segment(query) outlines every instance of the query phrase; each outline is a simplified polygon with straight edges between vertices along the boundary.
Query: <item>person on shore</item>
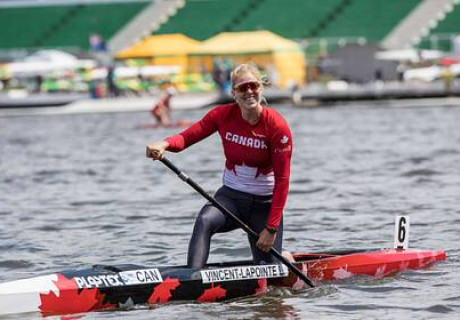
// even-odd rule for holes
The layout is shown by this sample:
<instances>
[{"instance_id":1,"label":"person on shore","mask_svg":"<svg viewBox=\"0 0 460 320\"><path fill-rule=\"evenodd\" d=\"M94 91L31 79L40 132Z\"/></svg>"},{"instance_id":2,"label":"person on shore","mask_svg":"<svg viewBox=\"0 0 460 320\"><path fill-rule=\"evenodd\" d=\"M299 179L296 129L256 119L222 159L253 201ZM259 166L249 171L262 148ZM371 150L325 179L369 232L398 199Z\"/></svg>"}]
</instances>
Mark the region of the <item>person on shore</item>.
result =
<instances>
[{"instance_id":1,"label":"person on shore","mask_svg":"<svg viewBox=\"0 0 460 320\"><path fill-rule=\"evenodd\" d=\"M108 97L114 98L119 96L119 90L116 82L115 67L110 65L107 69L107 76L106 80L107 88L107 93Z\"/></svg>"},{"instance_id":2,"label":"person on shore","mask_svg":"<svg viewBox=\"0 0 460 320\"><path fill-rule=\"evenodd\" d=\"M232 94L236 102L217 106L211 110L200 120L187 129L178 134L150 144L146 146L146 156L158 161L166 151L179 152L216 132L220 134L226 159L223 177L223 186L216 192L215 197L220 203L260 235L257 240L249 236L249 241L254 263L259 264L275 263L273 256L268 252L272 246L281 253L283 233L283 210L286 202L289 186L291 158L293 145L291 131L285 119L276 111L266 106L262 95L263 83L258 69L250 64L241 64L231 72ZM237 224L208 202L201 210L197 216L189 246L187 264L191 268L202 268L206 263L209 255L211 238L214 234L228 232L238 228Z\"/></svg>"},{"instance_id":3,"label":"person on shore","mask_svg":"<svg viewBox=\"0 0 460 320\"><path fill-rule=\"evenodd\" d=\"M167 127L171 125L171 112L170 103L171 99L175 92L175 90L171 87L166 90L166 94L162 97L160 99L155 105L151 111L151 113L156 120L158 125L161 126Z\"/></svg>"}]
</instances>

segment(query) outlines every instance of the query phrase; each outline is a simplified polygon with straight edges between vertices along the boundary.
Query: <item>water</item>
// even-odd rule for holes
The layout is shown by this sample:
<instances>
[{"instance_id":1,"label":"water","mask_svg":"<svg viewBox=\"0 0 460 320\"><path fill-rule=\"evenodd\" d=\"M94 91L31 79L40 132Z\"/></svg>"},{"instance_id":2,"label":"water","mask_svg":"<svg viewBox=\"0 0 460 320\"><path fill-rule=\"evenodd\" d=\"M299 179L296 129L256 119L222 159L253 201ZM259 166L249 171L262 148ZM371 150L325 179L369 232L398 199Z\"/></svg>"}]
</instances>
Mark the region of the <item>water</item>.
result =
<instances>
[{"instance_id":1,"label":"water","mask_svg":"<svg viewBox=\"0 0 460 320\"><path fill-rule=\"evenodd\" d=\"M88 319L144 319L161 318L288 319L456 319L460 310L459 242L460 205L460 107L439 106L411 107L370 105L299 109L283 105L279 109L291 125L295 142L291 188L285 213L285 248L294 251L380 247L392 247L394 216L404 214L411 216L410 246L415 248L446 249L448 260L427 270L410 271L385 279L356 279L295 293L284 290L274 290L264 296L217 304L175 304L151 308L142 307L136 310L93 313L82 317ZM146 143L176 133L174 129L135 129L136 125L149 120L146 113L127 114L97 114L0 118L0 277L0 281L19 279L66 269L101 264L135 263L147 265L183 264L195 215L206 201L159 162L150 161L144 157ZM219 138L215 136L179 154L171 154L170 159L210 193L220 187L223 159ZM213 238L210 261L226 261L250 257L246 238L241 230ZM174 117L198 119L206 110L198 110L185 113L175 112Z\"/></svg>"}]
</instances>

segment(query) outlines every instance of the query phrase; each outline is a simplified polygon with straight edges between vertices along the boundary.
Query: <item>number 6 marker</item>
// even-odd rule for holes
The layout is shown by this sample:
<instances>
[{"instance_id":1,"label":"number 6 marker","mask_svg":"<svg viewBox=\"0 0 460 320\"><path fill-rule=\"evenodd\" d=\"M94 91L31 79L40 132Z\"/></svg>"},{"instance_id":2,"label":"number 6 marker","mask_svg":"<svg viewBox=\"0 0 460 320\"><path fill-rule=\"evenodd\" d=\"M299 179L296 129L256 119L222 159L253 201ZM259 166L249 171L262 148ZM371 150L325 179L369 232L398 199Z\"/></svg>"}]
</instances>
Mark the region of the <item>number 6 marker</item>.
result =
<instances>
[{"instance_id":1,"label":"number 6 marker","mask_svg":"<svg viewBox=\"0 0 460 320\"><path fill-rule=\"evenodd\" d=\"M408 216L396 216L395 219L395 227L394 248L397 249L407 249L408 247L409 235L410 221L410 217Z\"/></svg>"}]
</instances>

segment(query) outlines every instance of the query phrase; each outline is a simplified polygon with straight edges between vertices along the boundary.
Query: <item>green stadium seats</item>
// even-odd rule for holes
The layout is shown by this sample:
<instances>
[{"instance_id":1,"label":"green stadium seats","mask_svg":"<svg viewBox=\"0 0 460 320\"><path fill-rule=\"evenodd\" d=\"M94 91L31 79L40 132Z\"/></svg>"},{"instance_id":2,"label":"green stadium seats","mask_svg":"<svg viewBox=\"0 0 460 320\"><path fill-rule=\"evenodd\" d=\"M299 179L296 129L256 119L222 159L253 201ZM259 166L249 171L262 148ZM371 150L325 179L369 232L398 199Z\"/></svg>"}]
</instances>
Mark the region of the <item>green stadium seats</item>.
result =
<instances>
[{"instance_id":1,"label":"green stadium seats","mask_svg":"<svg viewBox=\"0 0 460 320\"><path fill-rule=\"evenodd\" d=\"M295 0L285 0L281 2L278 0L264 0L256 7L248 11L247 16L241 18L238 24L232 26L232 31L250 31L263 29L271 31L291 39L312 37L314 31L323 20L341 4L342 0L325 0L317 1Z\"/></svg>"},{"instance_id":2,"label":"green stadium seats","mask_svg":"<svg viewBox=\"0 0 460 320\"><path fill-rule=\"evenodd\" d=\"M419 4L421 0L352 0L335 19L331 20L323 29L322 31L318 33L317 37L364 37L370 42L379 42L403 19Z\"/></svg>"},{"instance_id":3,"label":"green stadium seats","mask_svg":"<svg viewBox=\"0 0 460 320\"><path fill-rule=\"evenodd\" d=\"M82 48L88 48L88 42L89 36L93 33L99 34L103 39L107 40L117 32L122 27L127 23L141 10L146 6L146 3L120 3L118 4L110 4L90 5L80 6L75 15L71 18L59 29L44 41L44 46L69 46L76 45Z\"/></svg>"},{"instance_id":4,"label":"green stadium seats","mask_svg":"<svg viewBox=\"0 0 460 320\"><path fill-rule=\"evenodd\" d=\"M446 15L445 19L441 20L435 28L430 31L434 34L439 33L452 33L456 34L460 33L460 5L455 5L457 6L454 6L452 11Z\"/></svg>"},{"instance_id":5,"label":"green stadium seats","mask_svg":"<svg viewBox=\"0 0 460 320\"><path fill-rule=\"evenodd\" d=\"M393 28L411 12L422 0L237 0L186 0L183 7L154 33L158 34L181 33L198 40L204 40L224 31L241 31L268 30L290 39L323 38L365 38L369 42L378 42L384 39ZM89 36L93 33L99 34L103 39L108 40L142 10L148 5L149 1L141 1L94 4L1 8L0 19L4 27L0 29L0 49L50 47L69 47L87 49ZM460 5L451 12L430 34L447 33L456 33L460 28Z\"/></svg>"},{"instance_id":6,"label":"green stadium seats","mask_svg":"<svg viewBox=\"0 0 460 320\"><path fill-rule=\"evenodd\" d=\"M35 7L1 8L0 13L0 20L6 27L0 29L0 49L17 48L54 47L77 47L86 49L90 46L88 41L90 34L97 33L104 39L108 40L112 36L148 4L148 2L134 2L132 3L98 4L86 5L79 5L44 7L43 6Z\"/></svg>"},{"instance_id":7,"label":"green stadium seats","mask_svg":"<svg viewBox=\"0 0 460 320\"><path fill-rule=\"evenodd\" d=\"M251 4L251 0L187 0L185 6L179 10L176 15L171 18L154 33L159 34L182 33L192 38L199 40L204 40L223 31L230 31L225 28L231 24L233 20L238 18L243 11Z\"/></svg>"},{"instance_id":8,"label":"green stadium seats","mask_svg":"<svg viewBox=\"0 0 460 320\"><path fill-rule=\"evenodd\" d=\"M360 37L366 39L370 42L377 42L383 39L415 6L419 4L421 0L321 0L321 2L313 0L188 0L183 8L155 33L183 33L195 39L206 39L222 31L243 31L268 30L290 39L318 38Z\"/></svg>"},{"instance_id":9,"label":"green stadium seats","mask_svg":"<svg viewBox=\"0 0 460 320\"><path fill-rule=\"evenodd\" d=\"M2 49L15 48L20 48L37 47L41 46L42 38L49 32L53 31L60 23L71 11L73 7L65 6L58 7L8 8L0 8L0 21L2 21L2 28L0 28L0 46Z\"/></svg>"},{"instance_id":10,"label":"green stadium seats","mask_svg":"<svg viewBox=\"0 0 460 320\"><path fill-rule=\"evenodd\" d=\"M436 27L431 30L428 36L423 39L422 40L419 45L420 48L429 49L434 49L446 51L452 51L452 42L451 35L456 34L460 34L460 5L454 6L452 11L447 14L445 18L438 23Z\"/></svg>"}]
</instances>

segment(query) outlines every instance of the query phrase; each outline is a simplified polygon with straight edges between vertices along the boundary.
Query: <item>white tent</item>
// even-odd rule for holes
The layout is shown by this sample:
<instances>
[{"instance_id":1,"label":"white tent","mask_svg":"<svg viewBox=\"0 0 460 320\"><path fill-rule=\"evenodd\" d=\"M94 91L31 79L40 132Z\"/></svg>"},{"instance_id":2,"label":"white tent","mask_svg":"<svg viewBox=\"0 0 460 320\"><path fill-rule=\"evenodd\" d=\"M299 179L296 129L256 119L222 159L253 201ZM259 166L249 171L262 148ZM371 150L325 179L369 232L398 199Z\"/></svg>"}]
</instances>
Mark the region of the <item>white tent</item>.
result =
<instances>
[{"instance_id":1,"label":"white tent","mask_svg":"<svg viewBox=\"0 0 460 320\"><path fill-rule=\"evenodd\" d=\"M20 61L10 63L6 65L6 71L9 76L14 77L30 77L40 75L46 75L51 73L56 74L63 73L80 68L86 67L86 68L94 66L95 62L91 60L80 60L68 53L56 50L40 50Z\"/></svg>"},{"instance_id":2,"label":"white tent","mask_svg":"<svg viewBox=\"0 0 460 320\"><path fill-rule=\"evenodd\" d=\"M436 50L428 50L406 49L399 50L395 50L381 51L376 53L375 56L376 59L380 60L405 61L409 61L412 63L416 63L422 61L430 60L434 60L444 57L444 52Z\"/></svg>"},{"instance_id":3,"label":"white tent","mask_svg":"<svg viewBox=\"0 0 460 320\"><path fill-rule=\"evenodd\" d=\"M134 78L140 76L146 77L150 77L162 75L169 75L178 74L181 70L181 66L155 66L150 65L146 66L139 67L121 66L117 66L115 69L115 77L119 79L124 78ZM92 69L91 74L91 79L95 80L98 79L106 79L108 74L107 68L103 67Z\"/></svg>"}]
</instances>

